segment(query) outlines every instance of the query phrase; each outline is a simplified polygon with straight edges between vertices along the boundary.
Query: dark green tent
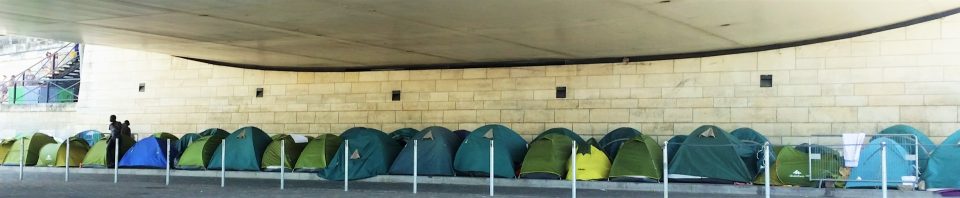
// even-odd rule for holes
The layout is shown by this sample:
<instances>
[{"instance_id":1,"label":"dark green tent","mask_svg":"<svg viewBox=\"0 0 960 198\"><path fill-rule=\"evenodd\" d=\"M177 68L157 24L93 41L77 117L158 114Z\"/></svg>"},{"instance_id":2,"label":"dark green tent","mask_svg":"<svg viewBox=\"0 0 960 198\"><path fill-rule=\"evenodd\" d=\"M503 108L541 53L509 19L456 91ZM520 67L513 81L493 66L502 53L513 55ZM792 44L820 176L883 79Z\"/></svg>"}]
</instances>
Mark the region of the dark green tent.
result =
<instances>
[{"instance_id":1,"label":"dark green tent","mask_svg":"<svg viewBox=\"0 0 960 198\"><path fill-rule=\"evenodd\" d=\"M516 177L516 171L522 162L527 149L527 142L513 130L501 125L486 125L476 129L467 136L462 143L455 156L454 165L455 170L462 174L476 176L485 176L489 175L490 140L494 140L494 176L498 177L509 178Z\"/></svg>"},{"instance_id":2,"label":"dark green tent","mask_svg":"<svg viewBox=\"0 0 960 198\"><path fill-rule=\"evenodd\" d=\"M912 155L916 155L917 159L919 159L918 165L920 166L919 171L925 172L930 155L937 147L927 136L917 129L906 125L896 125L887 128L881 131L871 139L871 141L881 137L885 137L894 140L902 146ZM915 146L920 143L920 146Z\"/></svg>"},{"instance_id":3,"label":"dark green tent","mask_svg":"<svg viewBox=\"0 0 960 198\"><path fill-rule=\"evenodd\" d=\"M411 128L403 128L396 130L388 134L391 138L399 142L402 146L408 143L411 143L411 141L419 132L418 130Z\"/></svg>"},{"instance_id":4,"label":"dark green tent","mask_svg":"<svg viewBox=\"0 0 960 198\"><path fill-rule=\"evenodd\" d=\"M285 150L284 155L285 154L283 167L287 170L292 170L301 154L303 150L312 138L308 136L283 134L274 137L264 152L262 158L261 168L268 171L279 171L281 162L281 144Z\"/></svg>"},{"instance_id":5,"label":"dark green tent","mask_svg":"<svg viewBox=\"0 0 960 198\"><path fill-rule=\"evenodd\" d=\"M66 166L68 162L71 167L75 167L80 165L89 148L86 141L84 139L75 137L68 138L70 145L70 155L69 162L65 161L67 152L66 143L52 144L48 144L41 149L40 157L38 160L37 166L57 166L61 167Z\"/></svg>"},{"instance_id":6,"label":"dark green tent","mask_svg":"<svg viewBox=\"0 0 960 198\"><path fill-rule=\"evenodd\" d=\"M752 155L752 153L746 153L746 155L741 155L741 150L746 150L740 140L721 129L715 126L710 125L706 125L698 128L690 133L678 149L670 166L669 173L669 179L684 182L703 182L722 183L743 182L745 183L753 181L755 177L754 171L748 169L742 158Z\"/></svg>"},{"instance_id":7,"label":"dark green tent","mask_svg":"<svg viewBox=\"0 0 960 198\"><path fill-rule=\"evenodd\" d=\"M568 136L558 133L553 133L539 136L530 143L520 170L520 178L543 179L564 179L567 172L567 162L571 156L571 152L574 140Z\"/></svg>"},{"instance_id":8,"label":"dark green tent","mask_svg":"<svg viewBox=\"0 0 960 198\"><path fill-rule=\"evenodd\" d=\"M108 149L113 147L109 145L111 139L109 135L105 135L92 147L88 150L87 154L84 158L81 167L106 168L113 167L114 162L110 160L110 156L114 155L114 150ZM119 161L124 156L128 149L132 147L136 142L132 137L128 136L121 135L120 138L119 158L116 160Z\"/></svg>"},{"instance_id":9,"label":"dark green tent","mask_svg":"<svg viewBox=\"0 0 960 198\"><path fill-rule=\"evenodd\" d=\"M612 181L628 181L651 182L656 182L662 178L663 166L663 154L660 146L652 137L640 133L627 141L623 142L617 157L613 161L609 175Z\"/></svg>"},{"instance_id":10,"label":"dark green tent","mask_svg":"<svg viewBox=\"0 0 960 198\"><path fill-rule=\"evenodd\" d=\"M43 146L56 142L51 136L41 133L32 133L30 134L26 134L18 135L5 158L3 165L20 165L21 161L21 158L24 158L24 165L28 166L32 166L36 164L38 160L40 151ZM21 153L21 146L25 150ZM20 157L23 152L24 157Z\"/></svg>"},{"instance_id":11,"label":"dark green tent","mask_svg":"<svg viewBox=\"0 0 960 198\"><path fill-rule=\"evenodd\" d=\"M764 144L769 141L767 138L758 132L750 128L739 128L729 133L733 136L738 138L744 146L741 155L748 169L753 171L754 176L764 172L764 154L763 152ZM771 151L770 154L770 161L771 163L776 161L776 152ZM771 148L775 146L772 144Z\"/></svg>"},{"instance_id":12,"label":"dark green tent","mask_svg":"<svg viewBox=\"0 0 960 198\"><path fill-rule=\"evenodd\" d=\"M309 142L304 148L299 157L295 166L295 171L310 172L316 172L325 168L331 161L338 151L338 149L342 143L342 139L338 136L333 134L323 134L309 141Z\"/></svg>"},{"instance_id":13,"label":"dark green tent","mask_svg":"<svg viewBox=\"0 0 960 198\"><path fill-rule=\"evenodd\" d=\"M459 137L448 129L437 126L432 126L424 129L413 138L418 141L417 152L418 175L428 175L451 176L456 175L453 166L454 155L459 147L460 143ZM390 174L403 175L412 175L413 171L413 162L414 146L413 142L409 142L397 156L390 169Z\"/></svg>"},{"instance_id":14,"label":"dark green tent","mask_svg":"<svg viewBox=\"0 0 960 198\"><path fill-rule=\"evenodd\" d=\"M177 168L182 169L205 169L208 165L213 155L220 146L222 140L231 134L221 130L209 130L209 129L204 132L199 134L201 137L190 143L186 148L177 162Z\"/></svg>"},{"instance_id":15,"label":"dark green tent","mask_svg":"<svg viewBox=\"0 0 960 198\"><path fill-rule=\"evenodd\" d=\"M666 157L668 158L668 162L671 164L673 163L674 157L682 144L686 139L688 137L685 135L676 135L667 141L667 145L663 145L668 148L668 154Z\"/></svg>"},{"instance_id":16,"label":"dark green tent","mask_svg":"<svg viewBox=\"0 0 960 198\"><path fill-rule=\"evenodd\" d=\"M387 134L375 129L358 127L349 129L340 136L345 142L338 151L327 167L318 174L328 180L345 180L344 163L344 156L348 156L349 178L351 180L368 178L387 173L389 168L402 147L398 141L393 139ZM349 153L343 152L345 145L349 145Z\"/></svg>"},{"instance_id":17,"label":"dark green tent","mask_svg":"<svg viewBox=\"0 0 960 198\"><path fill-rule=\"evenodd\" d=\"M638 130L628 127L623 127L614 130L606 134L598 143L600 148L605 152L608 157L610 161L615 161L616 156L623 142L627 141L641 134Z\"/></svg>"},{"instance_id":18,"label":"dark green tent","mask_svg":"<svg viewBox=\"0 0 960 198\"><path fill-rule=\"evenodd\" d=\"M226 144L226 151L223 151L222 144L214 153L210 162L207 167L209 169L221 169L221 154L226 156L225 170L260 171L261 159L262 155L271 141L271 139L269 135L257 127L248 126L237 130L224 139Z\"/></svg>"}]
</instances>

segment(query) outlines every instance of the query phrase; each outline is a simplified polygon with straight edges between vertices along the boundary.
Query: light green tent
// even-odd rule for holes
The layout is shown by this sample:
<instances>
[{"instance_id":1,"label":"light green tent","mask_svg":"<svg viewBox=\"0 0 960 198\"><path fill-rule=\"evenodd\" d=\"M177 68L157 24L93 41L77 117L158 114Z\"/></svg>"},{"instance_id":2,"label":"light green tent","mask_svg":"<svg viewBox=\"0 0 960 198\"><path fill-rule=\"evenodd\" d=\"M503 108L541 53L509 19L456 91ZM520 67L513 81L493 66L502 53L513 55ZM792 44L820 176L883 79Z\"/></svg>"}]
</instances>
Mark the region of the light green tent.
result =
<instances>
[{"instance_id":1,"label":"light green tent","mask_svg":"<svg viewBox=\"0 0 960 198\"><path fill-rule=\"evenodd\" d=\"M200 133L201 137L188 145L183 154L181 154L180 158L177 162L177 169L204 169L208 166L212 156L216 150L220 147L221 141L230 134L221 130L215 130L210 133Z\"/></svg>"},{"instance_id":2,"label":"light green tent","mask_svg":"<svg viewBox=\"0 0 960 198\"><path fill-rule=\"evenodd\" d=\"M585 145L585 142L577 135L568 129L558 128L554 128L544 132L531 142L521 167L520 174L520 178L549 179L564 179L567 172L567 163L571 156L573 141L577 141L578 145Z\"/></svg>"},{"instance_id":3,"label":"light green tent","mask_svg":"<svg viewBox=\"0 0 960 198\"><path fill-rule=\"evenodd\" d=\"M312 172L316 172L322 170L329 164L333 157L338 151L342 142L341 138L339 136L332 134L323 134L309 141L309 142L304 148L299 157L295 166L295 171Z\"/></svg>"},{"instance_id":4,"label":"light green tent","mask_svg":"<svg viewBox=\"0 0 960 198\"><path fill-rule=\"evenodd\" d=\"M6 155L10 150L12 146L15 142L13 139L0 139L0 159L5 159Z\"/></svg>"},{"instance_id":5,"label":"light green tent","mask_svg":"<svg viewBox=\"0 0 960 198\"><path fill-rule=\"evenodd\" d=\"M40 150L47 144L56 143L56 141L51 137L42 133L35 133L31 134L26 134L17 137L15 142L12 146L5 158L4 165L20 165L21 161L21 154L24 153L23 159L25 157L24 165L28 166L32 166L36 164L39 157ZM21 151L21 147L25 149L23 153Z\"/></svg>"},{"instance_id":6,"label":"light green tent","mask_svg":"<svg viewBox=\"0 0 960 198\"><path fill-rule=\"evenodd\" d=\"M65 161L67 150L67 146L65 142L64 143L54 144L48 144L41 149L40 156L36 166L57 166L62 167L67 165L67 161ZM69 165L75 167L80 165L89 148L85 140L81 138L71 137L69 138L70 146L70 156Z\"/></svg>"},{"instance_id":7,"label":"light green tent","mask_svg":"<svg viewBox=\"0 0 960 198\"><path fill-rule=\"evenodd\" d=\"M262 156L261 169L269 171L280 171L281 153L281 145L283 145L285 157L284 158L285 161L283 165L286 170L292 170L301 154L304 148L312 137L299 135L294 135L282 134L273 138L271 143L267 147Z\"/></svg>"},{"instance_id":8,"label":"light green tent","mask_svg":"<svg viewBox=\"0 0 960 198\"><path fill-rule=\"evenodd\" d=\"M110 136L105 136L92 146L88 151L82 162L81 167L105 168L109 167L113 167L114 162L110 160L110 156L114 155L115 150L110 150ZM132 137L121 135L119 139L120 139L119 158L116 160L119 161L127 151L127 150L133 146L136 142Z\"/></svg>"},{"instance_id":9,"label":"light green tent","mask_svg":"<svg viewBox=\"0 0 960 198\"><path fill-rule=\"evenodd\" d=\"M614 158L609 175L612 181L628 181L651 182L656 182L662 178L663 166L663 155L662 150L658 143L651 137L643 134L639 134L622 143L621 147L618 152L618 156Z\"/></svg>"},{"instance_id":10,"label":"light green tent","mask_svg":"<svg viewBox=\"0 0 960 198\"><path fill-rule=\"evenodd\" d=\"M226 152L222 148L218 148L213 155L211 160L207 167L209 169L221 169L222 164L226 166L225 169L230 170L255 171L259 171L263 154L271 140L270 136L259 128L250 126L239 129L230 134L228 137L224 138L226 145ZM226 161L222 159L222 155L226 157Z\"/></svg>"}]
</instances>

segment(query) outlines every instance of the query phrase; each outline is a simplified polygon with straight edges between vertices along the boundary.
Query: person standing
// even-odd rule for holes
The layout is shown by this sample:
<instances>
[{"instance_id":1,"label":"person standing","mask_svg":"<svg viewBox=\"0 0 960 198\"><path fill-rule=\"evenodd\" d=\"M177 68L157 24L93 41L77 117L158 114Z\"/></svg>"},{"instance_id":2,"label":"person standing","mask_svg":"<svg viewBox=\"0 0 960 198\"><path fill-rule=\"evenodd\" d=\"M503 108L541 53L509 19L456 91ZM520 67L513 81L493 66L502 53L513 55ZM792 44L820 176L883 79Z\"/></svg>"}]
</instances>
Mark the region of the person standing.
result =
<instances>
[{"instance_id":1,"label":"person standing","mask_svg":"<svg viewBox=\"0 0 960 198\"><path fill-rule=\"evenodd\" d=\"M121 135L129 137L132 137L131 130L129 126L130 126L130 122L127 120L126 119L123 123L123 125L121 131Z\"/></svg>"},{"instance_id":2,"label":"person standing","mask_svg":"<svg viewBox=\"0 0 960 198\"><path fill-rule=\"evenodd\" d=\"M123 125L117 121L116 115L111 115L109 119L110 123L108 127L111 134L110 138L108 142L107 159L107 167L112 167L114 160L114 155L117 143L120 139L122 134ZM122 153L119 155L122 156Z\"/></svg>"}]
</instances>

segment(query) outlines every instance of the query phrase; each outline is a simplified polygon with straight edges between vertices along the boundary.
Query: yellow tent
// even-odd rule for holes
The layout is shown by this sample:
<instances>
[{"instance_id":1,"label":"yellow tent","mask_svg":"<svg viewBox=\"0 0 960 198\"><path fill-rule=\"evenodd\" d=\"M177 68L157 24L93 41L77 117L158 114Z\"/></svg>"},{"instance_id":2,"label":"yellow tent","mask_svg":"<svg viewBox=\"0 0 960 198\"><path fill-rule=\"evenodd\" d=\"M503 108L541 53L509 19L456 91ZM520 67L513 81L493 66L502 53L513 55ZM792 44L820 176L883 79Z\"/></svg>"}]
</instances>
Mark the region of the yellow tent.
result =
<instances>
[{"instance_id":1,"label":"yellow tent","mask_svg":"<svg viewBox=\"0 0 960 198\"><path fill-rule=\"evenodd\" d=\"M577 180L599 180L607 178L611 165L609 158L605 155L603 151L592 145L590 145L590 151L586 153L577 152L576 157L576 172ZM572 180L573 172L572 163L568 161L568 171L566 180Z\"/></svg>"}]
</instances>

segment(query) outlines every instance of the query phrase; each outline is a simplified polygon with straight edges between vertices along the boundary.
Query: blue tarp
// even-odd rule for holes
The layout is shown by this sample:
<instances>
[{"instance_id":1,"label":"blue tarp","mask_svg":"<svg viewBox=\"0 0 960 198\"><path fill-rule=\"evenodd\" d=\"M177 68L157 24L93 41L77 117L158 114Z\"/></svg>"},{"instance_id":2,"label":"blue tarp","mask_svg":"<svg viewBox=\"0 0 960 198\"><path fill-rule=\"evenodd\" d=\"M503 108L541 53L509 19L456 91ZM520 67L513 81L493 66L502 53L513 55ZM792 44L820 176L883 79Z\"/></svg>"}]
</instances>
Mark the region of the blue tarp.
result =
<instances>
[{"instance_id":1,"label":"blue tarp","mask_svg":"<svg viewBox=\"0 0 960 198\"><path fill-rule=\"evenodd\" d=\"M144 138L127 151L123 158L119 162L119 166L124 167L158 168L165 168L167 163L166 156L166 139L158 138L154 136L149 136L151 137ZM171 158L176 155L176 151L171 148Z\"/></svg>"},{"instance_id":2,"label":"blue tarp","mask_svg":"<svg viewBox=\"0 0 960 198\"><path fill-rule=\"evenodd\" d=\"M852 169L849 179L851 181L846 184L846 188L881 188L881 168L882 156L881 143L885 142L887 149L887 187L892 188L896 188L901 182L901 176L914 176L914 162L906 159L909 152L897 142L891 139L883 137L875 138L867 145L863 149L860 154L858 165Z\"/></svg>"}]
</instances>

